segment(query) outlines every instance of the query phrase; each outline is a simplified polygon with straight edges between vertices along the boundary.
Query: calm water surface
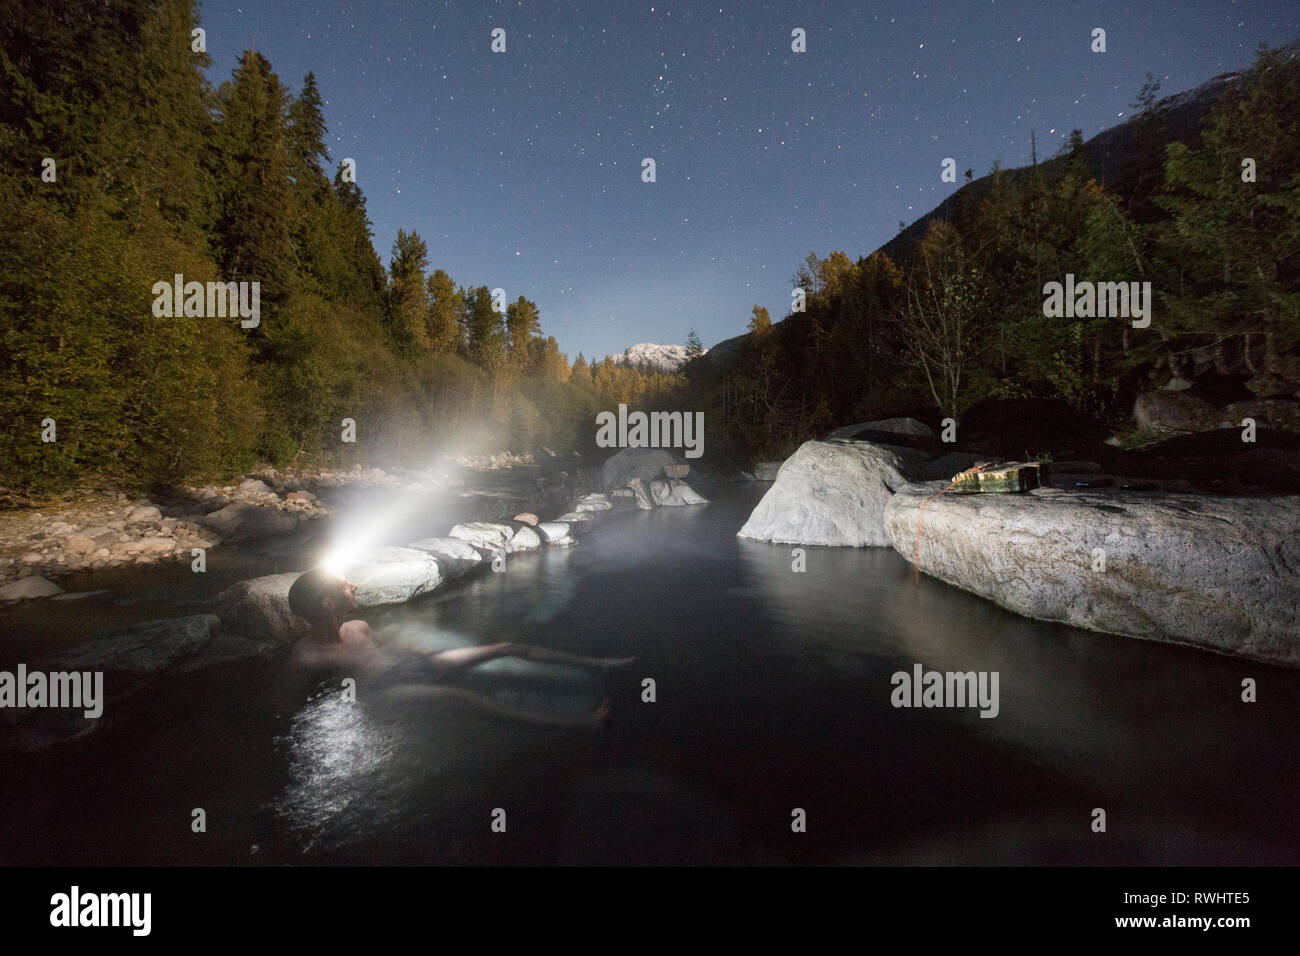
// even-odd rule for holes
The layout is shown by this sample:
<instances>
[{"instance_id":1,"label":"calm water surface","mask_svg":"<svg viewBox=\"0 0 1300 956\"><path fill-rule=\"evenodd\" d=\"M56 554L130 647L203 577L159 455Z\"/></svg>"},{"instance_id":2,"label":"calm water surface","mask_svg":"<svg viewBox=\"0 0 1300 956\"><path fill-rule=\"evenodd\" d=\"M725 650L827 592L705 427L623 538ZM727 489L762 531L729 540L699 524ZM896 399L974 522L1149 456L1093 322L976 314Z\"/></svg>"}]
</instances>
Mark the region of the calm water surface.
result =
<instances>
[{"instance_id":1,"label":"calm water surface","mask_svg":"<svg viewBox=\"0 0 1300 956\"><path fill-rule=\"evenodd\" d=\"M505 574L475 574L416 602L365 613L385 644L433 649L509 640L594 656L636 656L636 664L604 679L566 668L511 661L492 662L469 686L533 710L581 716L611 696L614 716L604 729L538 727L508 722L433 696L415 655L383 678L358 677L357 703L344 701L339 680L305 676L286 661L167 676L119 707L96 735L47 755L0 758L0 860L11 863L210 863L259 865L349 863L1300 863L1300 672L1017 618L980 599L926 578L914 587L910 566L890 550L807 549L807 573L792 573L790 549L734 538L764 486L736 488L710 505L610 517L573 549L512 556ZM217 549L204 576L180 568L99 572L75 584L112 590L100 598L19 607L0 614L3 659L31 661L34 651L141 620L189 613L231 580L304 567L320 543L308 532L262 549ZM917 663L928 669L999 672L1000 713L982 720L976 709L894 709L890 676ZM408 526L406 538L446 531L446 510L424 527ZM1258 681L1258 703L1239 700L1244 677ZM191 833L191 811L206 810L207 833ZM1093 808L1106 810L1106 833L1091 832ZM793 809L806 812L807 833L791 832ZM657 701L642 703L641 680L654 679ZM489 829L495 809L505 810L506 833Z\"/></svg>"}]
</instances>

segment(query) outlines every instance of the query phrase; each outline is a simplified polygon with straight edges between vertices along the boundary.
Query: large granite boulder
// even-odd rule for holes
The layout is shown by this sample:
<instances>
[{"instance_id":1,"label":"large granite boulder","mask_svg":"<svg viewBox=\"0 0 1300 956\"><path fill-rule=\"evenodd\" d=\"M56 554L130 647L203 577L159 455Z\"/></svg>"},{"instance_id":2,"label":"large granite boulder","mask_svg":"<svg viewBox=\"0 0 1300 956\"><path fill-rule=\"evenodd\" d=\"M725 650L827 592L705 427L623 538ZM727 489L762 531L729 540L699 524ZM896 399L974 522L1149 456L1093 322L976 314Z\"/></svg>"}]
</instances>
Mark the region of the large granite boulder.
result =
<instances>
[{"instance_id":1,"label":"large granite boulder","mask_svg":"<svg viewBox=\"0 0 1300 956\"><path fill-rule=\"evenodd\" d=\"M1133 411L1134 419L1139 428L1163 434L1186 434L1214 429L1219 425L1220 415L1211 403L1185 391L1156 390L1138 394Z\"/></svg>"},{"instance_id":2,"label":"large granite boulder","mask_svg":"<svg viewBox=\"0 0 1300 956\"><path fill-rule=\"evenodd\" d=\"M742 537L777 543L860 547L890 545L883 524L884 508L896 489L906 485L898 455L869 442L837 441L808 441L783 463L774 482L738 534Z\"/></svg>"},{"instance_id":3,"label":"large granite boulder","mask_svg":"<svg viewBox=\"0 0 1300 956\"><path fill-rule=\"evenodd\" d=\"M1271 428L1289 432L1300 432L1300 402L1284 399L1269 398L1252 401L1244 401L1231 404L1224 408L1219 416L1220 427L1240 428L1244 418L1252 418L1259 428Z\"/></svg>"},{"instance_id":4,"label":"large granite boulder","mask_svg":"<svg viewBox=\"0 0 1300 956\"><path fill-rule=\"evenodd\" d=\"M456 525L449 531L449 536L465 542L489 553L504 551L515 532L514 526L506 523L483 521L476 521Z\"/></svg>"},{"instance_id":5,"label":"large granite boulder","mask_svg":"<svg viewBox=\"0 0 1300 956\"><path fill-rule=\"evenodd\" d=\"M1024 494L944 495L926 504L920 530L920 570L982 596L1016 613L1104 632L1188 644L1262 660L1300 666L1300 497L1220 498L1114 492L1072 492L1047 488ZM891 498L885 510L885 526L896 550L910 562L916 559L920 504L945 486L941 481L906 486Z\"/></svg>"},{"instance_id":6,"label":"large granite boulder","mask_svg":"<svg viewBox=\"0 0 1300 956\"><path fill-rule=\"evenodd\" d=\"M859 440L888 441L890 436L908 439L930 438L934 434L929 427L916 419L903 417L859 423L838 428L828 434L828 440L844 439L851 440Z\"/></svg>"},{"instance_id":7,"label":"large granite boulder","mask_svg":"<svg viewBox=\"0 0 1300 956\"><path fill-rule=\"evenodd\" d=\"M218 534L223 541L230 543L244 542L287 533L295 528L298 522L294 515L272 506L261 506L242 501L238 501L198 519Z\"/></svg>"},{"instance_id":8,"label":"large granite boulder","mask_svg":"<svg viewBox=\"0 0 1300 956\"><path fill-rule=\"evenodd\" d=\"M224 631L261 641L292 641L310 634L311 626L292 612L288 602L288 591L299 575L298 571L259 577L238 582L225 589L210 602L209 610L221 619Z\"/></svg>"},{"instance_id":9,"label":"large granite boulder","mask_svg":"<svg viewBox=\"0 0 1300 956\"><path fill-rule=\"evenodd\" d=\"M428 538L410 543L408 547L429 553L434 557L443 573L449 577L458 577L477 567L483 560L483 554L466 540L450 536Z\"/></svg>"},{"instance_id":10,"label":"large granite boulder","mask_svg":"<svg viewBox=\"0 0 1300 956\"><path fill-rule=\"evenodd\" d=\"M357 585L356 600L361 607L401 603L435 589L444 579L436 558L430 552L408 547L381 547L363 553L348 561L341 569L344 576Z\"/></svg>"},{"instance_id":11,"label":"large granite boulder","mask_svg":"<svg viewBox=\"0 0 1300 956\"><path fill-rule=\"evenodd\" d=\"M602 481L605 491L624 487L635 478L646 483L660 476L666 466L670 466L679 462L679 458L666 449L646 448L625 448L610 457L602 466Z\"/></svg>"}]
</instances>

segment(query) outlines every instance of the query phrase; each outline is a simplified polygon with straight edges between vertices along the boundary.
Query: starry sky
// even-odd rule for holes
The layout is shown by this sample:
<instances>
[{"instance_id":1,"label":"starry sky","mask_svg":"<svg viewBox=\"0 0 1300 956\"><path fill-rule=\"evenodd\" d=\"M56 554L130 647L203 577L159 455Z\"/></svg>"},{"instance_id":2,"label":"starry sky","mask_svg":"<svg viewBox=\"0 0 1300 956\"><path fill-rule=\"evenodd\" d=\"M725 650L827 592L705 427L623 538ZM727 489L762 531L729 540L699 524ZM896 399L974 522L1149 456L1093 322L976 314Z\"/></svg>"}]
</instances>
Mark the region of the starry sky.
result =
<instances>
[{"instance_id":1,"label":"starry sky","mask_svg":"<svg viewBox=\"0 0 1300 956\"><path fill-rule=\"evenodd\" d=\"M398 229L417 230L429 246L430 268L443 268L460 284L499 287L537 302L544 328L570 357L610 355L638 342L682 343L693 326L707 346L744 331L754 304L766 305L776 321L789 311L791 275L808 252L866 255L959 188L966 167L985 175L996 159L1008 168L1029 163L1031 128L1043 157L1056 151L1074 127L1089 137L1124 120L1149 71L1168 96L1249 64L1260 41L1275 47L1300 36L1300 4L1293 0L775 0L510 0L506 2L207 0L201 6L214 85L229 77L241 51L255 46L296 93L306 72L315 72L324 101L331 158L353 157L385 265ZM957 159L958 184L939 180L944 157ZM1106 53L1090 51L1094 27L1106 29ZM656 160L656 183L641 182L644 157ZM807 52L793 53L791 30L805 29ZM506 52L492 53L492 30L505 29Z\"/></svg>"}]
</instances>

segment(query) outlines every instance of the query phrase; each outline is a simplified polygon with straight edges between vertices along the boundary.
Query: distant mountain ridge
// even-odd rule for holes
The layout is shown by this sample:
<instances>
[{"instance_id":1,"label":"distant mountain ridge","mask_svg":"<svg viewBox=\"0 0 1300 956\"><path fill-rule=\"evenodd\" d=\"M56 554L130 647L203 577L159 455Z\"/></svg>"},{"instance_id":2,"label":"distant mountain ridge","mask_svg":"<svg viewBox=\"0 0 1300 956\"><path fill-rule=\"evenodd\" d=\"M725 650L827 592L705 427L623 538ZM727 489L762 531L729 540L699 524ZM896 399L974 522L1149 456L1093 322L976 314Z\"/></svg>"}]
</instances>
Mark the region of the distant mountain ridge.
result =
<instances>
[{"instance_id":1,"label":"distant mountain ridge","mask_svg":"<svg viewBox=\"0 0 1300 956\"><path fill-rule=\"evenodd\" d=\"M627 364L635 367L643 365L669 372L676 372L688 359L686 346L667 344L639 343L630 347L620 354L613 356L616 363Z\"/></svg>"}]
</instances>

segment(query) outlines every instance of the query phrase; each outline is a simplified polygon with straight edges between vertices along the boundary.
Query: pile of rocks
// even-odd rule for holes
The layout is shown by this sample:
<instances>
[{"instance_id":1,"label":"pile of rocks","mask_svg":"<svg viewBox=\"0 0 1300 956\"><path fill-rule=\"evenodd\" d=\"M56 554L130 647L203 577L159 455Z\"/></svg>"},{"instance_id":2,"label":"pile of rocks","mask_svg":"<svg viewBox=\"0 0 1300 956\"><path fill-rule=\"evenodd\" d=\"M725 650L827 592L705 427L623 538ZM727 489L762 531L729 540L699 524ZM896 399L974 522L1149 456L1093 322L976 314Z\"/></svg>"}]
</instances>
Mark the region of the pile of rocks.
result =
<instances>
[{"instance_id":1,"label":"pile of rocks","mask_svg":"<svg viewBox=\"0 0 1300 956\"><path fill-rule=\"evenodd\" d=\"M466 468L495 470L506 469L523 465L534 464L537 459L532 453L517 454L512 452L506 451L490 454L460 454L453 459L456 464ZM548 449L544 451L545 457L556 457L555 453Z\"/></svg>"},{"instance_id":2,"label":"pile of rocks","mask_svg":"<svg viewBox=\"0 0 1300 956\"><path fill-rule=\"evenodd\" d=\"M617 454L606 463L605 475L624 482L608 493L598 492L584 495L572 502L571 510L552 521L541 521L534 513L522 513L509 520L482 520L456 524L445 536L420 539L403 546L387 546L344 557L337 569L357 586L357 601L363 607L406 602L474 570L490 567L501 569L508 556L549 547L570 547L577 543L576 537L606 515L642 507L641 498L660 506L679 506L705 502L678 475L684 475L686 466L672 459L642 454L646 449L628 449ZM210 608L226 623L259 638L290 639L302 633L303 625L289 610L286 596L296 574L269 576L239 583L220 595Z\"/></svg>"},{"instance_id":3,"label":"pile of rocks","mask_svg":"<svg viewBox=\"0 0 1300 956\"><path fill-rule=\"evenodd\" d=\"M696 493L684 480L690 472L690 465L664 449L644 448L627 448L618 452L604 463L601 474L601 480L611 506L644 510L667 506L680 506L706 503L706 499ZM575 506L574 512L581 513L584 509ZM563 516L558 520L566 520L571 516Z\"/></svg>"},{"instance_id":4,"label":"pile of rocks","mask_svg":"<svg viewBox=\"0 0 1300 956\"><path fill-rule=\"evenodd\" d=\"M421 485L389 475L380 469L356 469L283 473L267 467L232 485L185 487L174 497L130 501L123 495L87 499L51 514L45 510L0 510L0 602L60 593L58 587L45 579L69 572L193 559L193 548L210 548L222 543L241 543L291 532L302 522L329 514L329 509L307 486L331 487L351 483L413 489Z\"/></svg>"},{"instance_id":5,"label":"pile of rocks","mask_svg":"<svg viewBox=\"0 0 1300 956\"><path fill-rule=\"evenodd\" d=\"M145 500L134 503L98 502L69 509L52 518L41 511L0 513L0 581L128 564L150 564L182 557L189 559L193 548L209 548L221 540L219 534L198 519L163 515L159 508ZM0 588L0 600L18 599L12 589Z\"/></svg>"},{"instance_id":6,"label":"pile of rocks","mask_svg":"<svg viewBox=\"0 0 1300 956\"><path fill-rule=\"evenodd\" d=\"M291 643L307 634L310 626L290 610L288 592L300 574L293 572L248 579L229 587L208 603L208 613L141 623L60 653L57 657L32 665L32 669L104 672L106 701L115 704L137 693L157 674L194 672L215 665L260 661L286 651ZM446 536L416 540L405 546L377 548L343 559L339 570L357 586L357 603L365 607L408 601L474 570L494 567L501 571L508 556L547 547L570 547L577 543L574 535L606 514L635 509L634 494L624 495L591 493L574 500L571 512L554 521L540 521L535 513L522 513L507 521L474 521L454 525ZM0 726L0 750L35 751L95 732L101 722L72 711L39 710L26 712L22 720ZM233 509L258 509L292 517L290 501L312 506L315 500L258 478L252 478L206 497L239 496L203 517L224 523ZM670 462L646 474L650 487L641 489L660 505L684 505L705 501L681 480L684 470ZM162 518L158 508L143 503L133 505L121 519L122 528L146 526L150 537L162 537L163 522L173 520L171 540L177 540L182 521ZM46 580L29 578L11 585L13 599L50 596L60 589ZM262 523L275 519L261 517L236 520L232 526L237 532L251 521ZM183 537L203 533L184 529ZM0 599L9 599L1 588Z\"/></svg>"}]
</instances>

